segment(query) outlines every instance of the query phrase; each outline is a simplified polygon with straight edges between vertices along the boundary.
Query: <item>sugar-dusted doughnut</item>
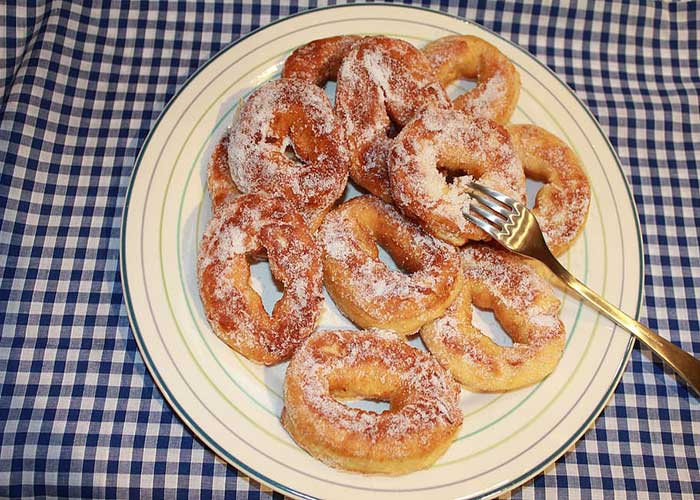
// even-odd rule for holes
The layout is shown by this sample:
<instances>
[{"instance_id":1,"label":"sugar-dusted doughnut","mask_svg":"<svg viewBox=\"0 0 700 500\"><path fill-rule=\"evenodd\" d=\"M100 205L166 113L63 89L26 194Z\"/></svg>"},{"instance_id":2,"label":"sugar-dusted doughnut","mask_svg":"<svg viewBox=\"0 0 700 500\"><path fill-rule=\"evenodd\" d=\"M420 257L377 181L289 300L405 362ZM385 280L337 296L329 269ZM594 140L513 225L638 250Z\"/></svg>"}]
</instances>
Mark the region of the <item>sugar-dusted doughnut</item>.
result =
<instances>
[{"instance_id":1,"label":"sugar-dusted doughnut","mask_svg":"<svg viewBox=\"0 0 700 500\"><path fill-rule=\"evenodd\" d=\"M482 39L471 35L453 35L438 39L428 44L423 51L435 70L438 78L443 86L447 86L458 78L476 79L476 87L457 97L453 102L453 106L471 117L489 118L503 124L507 123L516 107L521 85L519 74L509 59L495 47Z\"/></svg>"},{"instance_id":2,"label":"sugar-dusted doughnut","mask_svg":"<svg viewBox=\"0 0 700 500\"><path fill-rule=\"evenodd\" d=\"M347 180L350 156L344 136L327 97L322 89L308 82L296 79L281 79L269 82L258 89L245 101L239 115L230 129L228 150L231 175L237 188L244 193L258 192L283 196L290 200L312 229L317 227L325 213L343 193ZM296 158L287 157L292 153Z\"/></svg>"},{"instance_id":3,"label":"sugar-dusted doughnut","mask_svg":"<svg viewBox=\"0 0 700 500\"><path fill-rule=\"evenodd\" d=\"M548 246L555 255L560 255L570 247L581 232L585 224L589 209L591 194L589 180L577 155L562 140L537 125L508 125L514 147L523 165L526 176L544 183L543 187L537 192L533 212L542 230Z\"/></svg>"},{"instance_id":4,"label":"sugar-dusted doughnut","mask_svg":"<svg viewBox=\"0 0 700 500\"><path fill-rule=\"evenodd\" d=\"M491 392L512 390L540 381L555 368L562 354L565 341L565 331L558 314L561 305L549 284L519 255L481 243L471 243L462 250L465 283L462 291L445 315L422 328L421 337L430 351L453 375L457 380L470 390ZM509 347L498 345L472 325L472 304L481 308L493 310L495 317L513 340L513 345Z\"/></svg>"},{"instance_id":5,"label":"sugar-dusted doughnut","mask_svg":"<svg viewBox=\"0 0 700 500\"><path fill-rule=\"evenodd\" d=\"M332 298L344 314L362 328L373 327L392 330L404 335L413 334L425 323L441 315L455 298L461 286L460 257L453 247L438 240L421 230L419 226L407 220L390 205L371 195L366 195L351 200L336 208L327 215L317 234L317 241L323 252L324 283ZM384 247L407 274L389 269L379 258L377 244Z\"/></svg>"},{"instance_id":6,"label":"sugar-dusted doughnut","mask_svg":"<svg viewBox=\"0 0 700 500\"><path fill-rule=\"evenodd\" d=\"M228 160L228 135L224 135L217 144L210 158L207 170L207 185L212 204L213 211L228 200L240 194L232 180Z\"/></svg>"},{"instance_id":7,"label":"sugar-dusted doughnut","mask_svg":"<svg viewBox=\"0 0 700 500\"><path fill-rule=\"evenodd\" d=\"M336 79L338 69L344 57L350 50L353 44L363 37L356 35L340 35L314 40L294 50L286 60L282 72L282 78L297 78L312 82L322 88L328 81Z\"/></svg>"},{"instance_id":8,"label":"sugar-dusted doughnut","mask_svg":"<svg viewBox=\"0 0 700 500\"><path fill-rule=\"evenodd\" d=\"M398 475L428 467L441 456L453 440L464 419L459 404L459 387L445 370L430 356L404 342L392 333L375 331L319 331L310 336L295 353L287 369L284 386L283 425L295 441L312 455L331 466L359 472ZM358 398L388 401L391 409L380 413L349 407L338 400Z\"/></svg>"},{"instance_id":9,"label":"sugar-dusted doughnut","mask_svg":"<svg viewBox=\"0 0 700 500\"><path fill-rule=\"evenodd\" d=\"M429 104L446 107L450 105L449 99L434 75L429 63L421 52L408 42L384 37L367 37L355 43L339 67L336 93L336 112L348 136L352 148L354 144L355 160L350 168L350 175L355 182L373 194L387 201L391 201L386 168L386 155L397 129L403 127L421 107Z\"/></svg>"},{"instance_id":10,"label":"sugar-dusted doughnut","mask_svg":"<svg viewBox=\"0 0 700 500\"><path fill-rule=\"evenodd\" d=\"M390 151L388 162L392 196L396 204L404 214L418 221L428 231L437 237L456 245L462 245L468 240L488 239L486 233L463 218L462 210L469 202L469 197L464 188L464 180L476 179L482 184L524 202L525 198L525 178L522 166L511 144L510 137L505 128L493 121L486 119L469 120L459 111L428 107L422 110L397 136ZM448 183L445 175L454 176L467 173L466 177L455 177L452 183Z\"/></svg>"},{"instance_id":11,"label":"sugar-dusted doughnut","mask_svg":"<svg viewBox=\"0 0 700 500\"><path fill-rule=\"evenodd\" d=\"M300 215L282 198L272 198L262 195L250 194L231 199L217 208L206 229L200 246L197 265L200 295L208 319L215 333L232 348L253 361L269 365L287 359L301 342L314 330L319 318L322 302L322 274L320 253ZM285 286L283 296L275 305L271 317L265 310L259 295L251 288L248 257L260 255L265 250L273 277Z\"/></svg>"}]
</instances>

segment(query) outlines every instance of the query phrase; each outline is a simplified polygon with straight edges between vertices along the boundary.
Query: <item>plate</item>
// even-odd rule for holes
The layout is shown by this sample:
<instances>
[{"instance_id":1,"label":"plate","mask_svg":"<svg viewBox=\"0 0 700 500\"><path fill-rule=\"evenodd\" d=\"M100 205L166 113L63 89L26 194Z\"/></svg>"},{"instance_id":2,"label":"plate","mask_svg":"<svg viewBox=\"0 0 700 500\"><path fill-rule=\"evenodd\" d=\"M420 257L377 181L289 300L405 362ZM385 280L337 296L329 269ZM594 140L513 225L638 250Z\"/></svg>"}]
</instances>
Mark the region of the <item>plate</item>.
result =
<instances>
[{"instance_id":1,"label":"plate","mask_svg":"<svg viewBox=\"0 0 700 500\"><path fill-rule=\"evenodd\" d=\"M285 365L267 368L254 365L227 348L209 329L198 294L195 267L197 246L211 213L206 187L206 165L211 152L244 98L261 83L278 76L286 56L296 47L314 39L339 34L382 34L405 39L417 45L450 34L475 34L497 46L516 64L522 79L522 92L513 123L537 123L561 137L580 155L591 180L593 196L588 223L577 243L562 257L563 263L587 284L627 312L637 316L642 294L642 246L635 207L615 152L591 114L568 87L543 65L522 49L478 25L432 11L393 5L354 5L309 11L268 25L223 50L204 65L186 83L162 113L137 158L126 200L121 237L121 266L123 286L132 328L145 362L162 393L184 422L220 457L247 474L281 492L297 497L372 498L381 495L406 498L495 496L530 479L568 450L594 421L613 392L627 364L633 343L629 336L561 290L563 305L561 316L568 332L564 357L555 372L540 384L506 394L488 395L463 392L464 424L455 442L431 469L399 477L370 476L343 472L323 465L296 446L280 425L281 393ZM281 295L270 280L267 264L256 264L252 271L267 308ZM328 302L321 327L350 325ZM493 320L482 314L485 324Z\"/></svg>"}]
</instances>

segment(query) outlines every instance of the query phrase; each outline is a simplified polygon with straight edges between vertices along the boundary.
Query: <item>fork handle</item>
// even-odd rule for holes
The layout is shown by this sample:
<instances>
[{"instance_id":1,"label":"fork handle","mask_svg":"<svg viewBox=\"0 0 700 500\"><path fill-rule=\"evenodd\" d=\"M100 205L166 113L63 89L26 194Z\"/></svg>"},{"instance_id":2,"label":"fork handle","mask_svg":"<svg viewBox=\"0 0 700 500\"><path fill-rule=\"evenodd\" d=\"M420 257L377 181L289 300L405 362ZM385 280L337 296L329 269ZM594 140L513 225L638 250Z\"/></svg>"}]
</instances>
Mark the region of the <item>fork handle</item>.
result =
<instances>
[{"instance_id":1,"label":"fork handle","mask_svg":"<svg viewBox=\"0 0 700 500\"><path fill-rule=\"evenodd\" d=\"M562 266L555 257L550 255L551 258L541 260L556 276L604 315L628 331L645 344L676 371L696 393L700 394L700 360L691 355L626 314L593 291L581 282Z\"/></svg>"}]
</instances>

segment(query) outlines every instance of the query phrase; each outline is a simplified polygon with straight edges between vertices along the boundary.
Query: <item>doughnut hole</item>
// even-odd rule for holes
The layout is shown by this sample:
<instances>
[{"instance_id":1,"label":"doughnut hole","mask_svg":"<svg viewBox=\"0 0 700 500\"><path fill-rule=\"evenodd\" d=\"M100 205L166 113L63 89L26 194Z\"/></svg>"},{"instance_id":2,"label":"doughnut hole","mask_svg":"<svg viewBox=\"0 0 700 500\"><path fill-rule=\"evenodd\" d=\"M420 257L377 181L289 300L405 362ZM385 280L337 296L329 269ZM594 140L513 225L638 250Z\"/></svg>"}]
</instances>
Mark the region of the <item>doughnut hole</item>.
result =
<instances>
[{"instance_id":1,"label":"doughnut hole","mask_svg":"<svg viewBox=\"0 0 700 500\"><path fill-rule=\"evenodd\" d=\"M378 253L378 258L386 265L389 270L402 273L407 275L411 273L404 269L394 260L394 259L389 251L380 243L376 242Z\"/></svg>"},{"instance_id":2,"label":"doughnut hole","mask_svg":"<svg viewBox=\"0 0 700 500\"><path fill-rule=\"evenodd\" d=\"M391 409L391 403L387 400L377 400L364 398L366 399L355 399L343 401L341 400L342 403L351 408L360 409L378 414L380 414ZM334 394L334 397L338 398Z\"/></svg>"},{"instance_id":3,"label":"doughnut hole","mask_svg":"<svg viewBox=\"0 0 700 500\"><path fill-rule=\"evenodd\" d=\"M277 113L271 124L272 133L266 140L278 146L281 152L279 160L283 162L300 163L307 163L318 162L320 157L332 147L333 139L327 135L321 135L316 133L313 122L307 119L306 111L301 104L291 104L285 113Z\"/></svg>"},{"instance_id":4,"label":"doughnut hole","mask_svg":"<svg viewBox=\"0 0 700 500\"><path fill-rule=\"evenodd\" d=\"M277 279L273 276L268 262L248 257L248 262L250 270L250 274L249 285L260 297L264 308L268 315L271 315L277 302L282 298L284 290L284 285Z\"/></svg>"},{"instance_id":5,"label":"doughnut hole","mask_svg":"<svg viewBox=\"0 0 700 500\"><path fill-rule=\"evenodd\" d=\"M335 81L330 80L325 83L323 87L324 91L332 105L335 106L336 89L337 85Z\"/></svg>"},{"instance_id":6,"label":"doughnut hole","mask_svg":"<svg viewBox=\"0 0 700 500\"><path fill-rule=\"evenodd\" d=\"M409 274L419 271L429 257L423 248L416 248L416 253L406 246L407 234L400 225L392 224L386 217L378 216L373 212L368 210L359 212L357 220L363 230L361 239L364 249L373 260L379 260L379 248L381 247L394 263L397 269Z\"/></svg>"},{"instance_id":7,"label":"doughnut hole","mask_svg":"<svg viewBox=\"0 0 700 500\"><path fill-rule=\"evenodd\" d=\"M465 93L476 87L476 82L472 79L457 77L450 82L446 87L446 91L449 97L453 100Z\"/></svg>"},{"instance_id":8,"label":"doughnut hole","mask_svg":"<svg viewBox=\"0 0 700 500\"><path fill-rule=\"evenodd\" d=\"M297 164L305 163L297 154L294 148L293 144L289 143L285 145L283 143L284 148L283 153L286 158Z\"/></svg>"},{"instance_id":9,"label":"doughnut hole","mask_svg":"<svg viewBox=\"0 0 700 500\"><path fill-rule=\"evenodd\" d=\"M328 377L329 391L332 397L346 406L380 414L385 412L399 410L404 399L400 396L403 392L400 378L396 375L386 374L378 365L365 370L337 370L330 373ZM383 408L383 411L375 411L371 408Z\"/></svg>"},{"instance_id":10,"label":"doughnut hole","mask_svg":"<svg viewBox=\"0 0 700 500\"><path fill-rule=\"evenodd\" d=\"M531 178L527 178L526 180L527 206L529 209L533 209L535 205L537 193L545 186L547 181L537 180Z\"/></svg>"},{"instance_id":11,"label":"doughnut hole","mask_svg":"<svg viewBox=\"0 0 700 500\"><path fill-rule=\"evenodd\" d=\"M398 124L395 120L391 119L389 125L386 130L386 132L387 138L392 139L396 137L400 132L402 128L402 126Z\"/></svg>"},{"instance_id":12,"label":"doughnut hole","mask_svg":"<svg viewBox=\"0 0 700 500\"><path fill-rule=\"evenodd\" d=\"M472 325L496 343L501 346L509 347L513 345L513 340L504 329L492 311L487 309L479 308L472 304Z\"/></svg>"}]
</instances>

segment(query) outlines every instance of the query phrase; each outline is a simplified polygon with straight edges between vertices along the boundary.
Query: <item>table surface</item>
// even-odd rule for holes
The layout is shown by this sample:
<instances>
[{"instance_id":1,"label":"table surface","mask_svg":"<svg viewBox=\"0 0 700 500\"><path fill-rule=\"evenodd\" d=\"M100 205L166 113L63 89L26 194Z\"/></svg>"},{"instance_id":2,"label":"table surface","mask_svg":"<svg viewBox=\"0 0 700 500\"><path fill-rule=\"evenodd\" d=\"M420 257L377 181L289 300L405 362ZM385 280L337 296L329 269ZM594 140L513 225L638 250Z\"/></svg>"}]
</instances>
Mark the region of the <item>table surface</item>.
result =
<instances>
[{"instance_id":1,"label":"table surface","mask_svg":"<svg viewBox=\"0 0 700 500\"><path fill-rule=\"evenodd\" d=\"M133 496L282 497L222 462L190 432L168 406L145 367L129 326L118 267L121 214L135 158L164 106L194 70L238 37L283 16L313 7L317 3L184 2L134 3L127 8L79 2L50 1L34 7L0 7L0 111L0 317L0 496L121 497ZM418 4L476 21L527 49L562 77L589 107L616 148L637 205L644 239L645 281L642 321L696 356L700 356L700 240L700 196L698 167L700 136L699 10L697 2L603 3L585 7L543 6L514 1L454 8L447 1ZM643 497L700 495L700 400L645 348L637 345L621 382L606 409L571 451L508 497L565 496L601 497L610 493L635 492Z\"/></svg>"}]
</instances>

